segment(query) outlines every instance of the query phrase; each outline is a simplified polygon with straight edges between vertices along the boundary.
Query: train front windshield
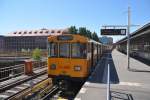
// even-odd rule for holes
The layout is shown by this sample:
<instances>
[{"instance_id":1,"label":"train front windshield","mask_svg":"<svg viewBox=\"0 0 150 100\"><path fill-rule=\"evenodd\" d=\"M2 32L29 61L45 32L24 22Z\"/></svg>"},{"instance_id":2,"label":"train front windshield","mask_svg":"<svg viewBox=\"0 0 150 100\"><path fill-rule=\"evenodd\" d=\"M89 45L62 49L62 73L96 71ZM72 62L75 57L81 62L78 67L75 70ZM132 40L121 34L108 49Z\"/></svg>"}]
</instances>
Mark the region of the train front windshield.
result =
<instances>
[{"instance_id":1,"label":"train front windshield","mask_svg":"<svg viewBox=\"0 0 150 100\"><path fill-rule=\"evenodd\" d=\"M86 58L87 54L86 56L87 52L86 45L85 43L58 43L60 44L56 43L49 43L48 48L48 53L49 57L53 57L66 58L71 58L69 57L74 58ZM59 51L58 49L59 47Z\"/></svg>"},{"instance_id":2,"label":"train front windshield","mask_svg":"<svg viewBox=\"0 0 150 100\"><path fill-rule=\"evenodd\" d=\"M70 46L69 43L60 43L59 46L59 57L62 58L69 58L70 56L69 51L70 53L70 48L69 50Z\"/></svg>"},{"instance_id":3,"label":"train front windshield","mask_svg":"<svg viewBox=\"0 0 150 100\"><path fill-rule=\"evenodd\" d=\"M86 52L87 54L86 49L86 44L80 43L72 43L71 46L71 57L74 58L86 58Z\"/></svg>"},{"instance_id":4,"label":"train front windshield","mask_svg":"<svg viewBox=\"0 0 150 100\"><path fill-rule=\"evenodd\" d=\"M48 57L58 57L58 44L56 43L49 43L48 46Z\"/></svg>"}]
</instances>

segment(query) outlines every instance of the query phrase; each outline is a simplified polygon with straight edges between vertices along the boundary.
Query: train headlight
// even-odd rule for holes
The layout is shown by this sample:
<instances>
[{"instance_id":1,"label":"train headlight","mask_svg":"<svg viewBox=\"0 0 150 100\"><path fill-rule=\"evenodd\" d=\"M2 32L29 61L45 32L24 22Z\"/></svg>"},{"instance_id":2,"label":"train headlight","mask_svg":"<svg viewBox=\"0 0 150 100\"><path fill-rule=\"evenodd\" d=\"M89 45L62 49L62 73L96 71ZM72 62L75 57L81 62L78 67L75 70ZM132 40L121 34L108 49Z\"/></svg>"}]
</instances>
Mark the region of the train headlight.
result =
<instances>
[{"instance_id":1,"label":"train headlight","mask_svg":"<svg viewBox=\"0 0 150 100\"><path fill-rule=\"evenodd\" d=\"M81 70L81 66L74 66L74 70L76 71L80 71Z\"/></svg>"},{"instance_id":2,"label":"train headlight","mask_svg":"<svg viewBox=\"0 0 150 100\"><path fill-rule=\"evenodd\" d=\"M51 64L50 67L50 69L55 70L56 68L56 64Z\"/></svg>"}]
</instances>

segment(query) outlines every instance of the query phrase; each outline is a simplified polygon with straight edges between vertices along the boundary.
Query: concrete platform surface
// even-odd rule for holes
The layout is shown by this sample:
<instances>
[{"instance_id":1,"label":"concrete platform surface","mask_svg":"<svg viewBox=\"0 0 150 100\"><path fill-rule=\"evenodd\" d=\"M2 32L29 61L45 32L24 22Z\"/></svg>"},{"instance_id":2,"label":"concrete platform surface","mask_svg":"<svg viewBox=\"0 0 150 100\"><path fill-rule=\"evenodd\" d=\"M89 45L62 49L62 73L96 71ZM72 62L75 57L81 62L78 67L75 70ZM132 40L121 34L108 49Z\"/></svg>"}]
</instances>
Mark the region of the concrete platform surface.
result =
<instances>
[{"instance_id":1,"label":"concrete platform surface","mask_svg":"<svg viewBox=\"0 0 150 100\"><path fill-rule=\"evenodd\" d=\"M106 90L107 90L106 86L107 80L107 69L108 63L110 66L110 84L111 82L110 89L110 94L111 100L150 100L150 66L143 63L139 61L132 58L130 58L130 69L127 69L127 59L126 55L115 50L111 52L113 53L106 53L102 58L97 65L95 70L92 74L88 79L79 92L76 97L75 100L106 100L107 94Z\"/></svg>"}]
</instances>

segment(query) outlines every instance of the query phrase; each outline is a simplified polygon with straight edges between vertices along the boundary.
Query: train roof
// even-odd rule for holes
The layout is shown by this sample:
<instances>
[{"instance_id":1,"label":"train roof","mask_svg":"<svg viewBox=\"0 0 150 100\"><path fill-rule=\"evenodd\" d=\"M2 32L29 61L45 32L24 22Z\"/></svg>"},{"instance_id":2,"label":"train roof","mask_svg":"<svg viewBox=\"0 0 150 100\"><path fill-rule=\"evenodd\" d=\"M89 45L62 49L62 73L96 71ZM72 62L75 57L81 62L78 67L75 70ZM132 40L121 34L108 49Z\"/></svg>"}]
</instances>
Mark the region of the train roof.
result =
<instances>
[{"instance_id":1,"label":"train roof","mask_svg":"<svg viewBox=\"0 0 150 100\"><path fill-rule=\"evenodd\" d=\"M86 39L87 41L92 42L99 44L103 44L101 43L87 37L77 34L61 34L59 35L50 35L48 38L60 36L66 35L79 36Z\"/></svg>"},{"instance_id":2,"label":"train roof","mask_svg":"<svg viewBox=\"0 0 150 100\"><path fill-rule=\"evenodd\" d=\"M89 42L94 42L95 43L105 45L92 39L89 39Z\"/></svg>"}]
</instances>

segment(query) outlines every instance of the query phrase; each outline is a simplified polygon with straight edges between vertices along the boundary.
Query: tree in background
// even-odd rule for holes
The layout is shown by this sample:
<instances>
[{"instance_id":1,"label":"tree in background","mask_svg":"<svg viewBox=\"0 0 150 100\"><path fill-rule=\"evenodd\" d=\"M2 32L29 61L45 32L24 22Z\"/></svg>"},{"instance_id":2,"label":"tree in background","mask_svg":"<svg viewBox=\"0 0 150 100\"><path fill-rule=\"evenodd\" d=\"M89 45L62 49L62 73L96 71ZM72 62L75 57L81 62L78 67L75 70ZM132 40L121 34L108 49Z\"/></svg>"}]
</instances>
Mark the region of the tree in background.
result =
<instances>
[{"instance_id":1,"label":"tree in background","mask_svg":"<svg viewBox=\"0 0 150 100\"><path fill-rule=\"evenodd\" d=\"M93 32L92 37L92 39L98 42L100 42L96 32Z\"/></svg>"},{"instance_id":2,"label":"tree in background","mask_svg":"<svg viewBox=\"0 0 150 100\"><path fill-rule=\"evenodd\" d=\"M86 27L79 27L79 28L78 30L75 26L71 26L69 29L69 33L72 34L78 34L89 38L94 40L98 42L100 42L96 32L93 32L93 35L91 31L86 29Z\"/></svg>"},{"instance_id":3,"label":"tree in background","mask_svg":"<svg viewBox=\"0 0 150 100\"><path fill-rule=\"evenodd\" d=\"M34 50L33 51L32 58L35 60L39 61L41 58L41 50L37 48Z\"/></svg>"},{"instance_id":4,"label":"tree in background","mask_svg":"<svg viewBox=\"0 0 150 100\"><path fill-rule=\"evenodd\" d=\"M92 39L92 32L89 30L88 29L86 33L88 38Z\"/></svg>"},{"instance_id":5,"label":"tree in background","mask_svg":"<svg viewBox=\"0 0 150 100\"><path fill-rule=\"evenodd\" d=\"M79 35L86 36L87 38L87 31L85 27L79 27Z\"/></svg>"},{"instance_id":6,"label":"tree in background","mask_svg":"<svg viewBox=\"0 0 150 100\"><path fill-rule=\"evenodd\" d=\"M77 34L78 33L78 29L74 26L71 26L69 29L69 33L72 34Z\"/></svg>"}]
</instances>

